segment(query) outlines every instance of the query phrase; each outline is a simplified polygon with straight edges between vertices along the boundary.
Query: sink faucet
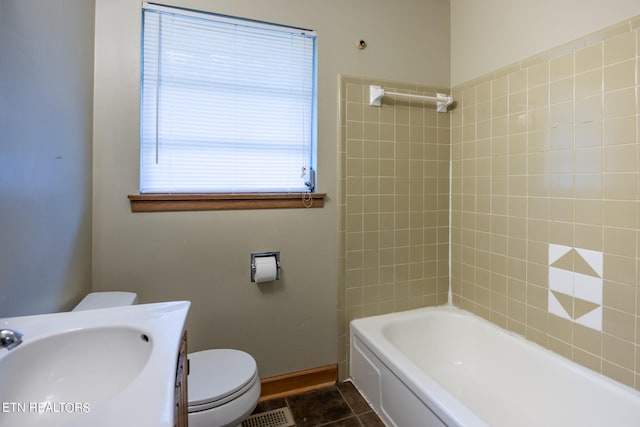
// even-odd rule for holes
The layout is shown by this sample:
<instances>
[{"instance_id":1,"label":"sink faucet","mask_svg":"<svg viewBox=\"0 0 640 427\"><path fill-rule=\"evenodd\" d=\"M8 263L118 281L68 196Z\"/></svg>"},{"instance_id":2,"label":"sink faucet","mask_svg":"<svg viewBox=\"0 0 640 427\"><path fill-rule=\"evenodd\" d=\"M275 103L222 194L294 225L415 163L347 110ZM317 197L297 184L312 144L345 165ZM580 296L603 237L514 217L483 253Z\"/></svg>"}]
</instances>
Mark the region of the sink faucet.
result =
<instances>
[{"instance_id":1,"label":"sink faucet","mask_svg":"<svg viewBox=\"0 0 640 427\"><path fill-rule=\"evenodd\" d=\"M0 329L0 348L6 348L8 351L16 347L22 343L22 338L23 334L18 331L9 329Z\"/></svg>"}]
</instances>

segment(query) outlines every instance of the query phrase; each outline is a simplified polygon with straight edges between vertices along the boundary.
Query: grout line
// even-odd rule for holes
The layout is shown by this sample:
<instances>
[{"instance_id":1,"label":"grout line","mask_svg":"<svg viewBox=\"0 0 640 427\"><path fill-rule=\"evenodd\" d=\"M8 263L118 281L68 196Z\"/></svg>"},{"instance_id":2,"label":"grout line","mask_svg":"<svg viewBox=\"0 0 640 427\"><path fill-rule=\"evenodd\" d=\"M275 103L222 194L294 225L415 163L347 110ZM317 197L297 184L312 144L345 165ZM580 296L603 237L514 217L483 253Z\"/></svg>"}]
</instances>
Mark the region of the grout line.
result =
<instances>
[{"instance_id":1,"label":"grout line","mask_svg":"<svg viewBox=\"0 0 640 427\"><path fill-rule=\"evenodd\" d=\"M310 426L308 427L319 427L330 426L333 424L350 419L354 418L361 424L362 424L359 419L358 416L354 415L353 416L345 417L340 419L334 420L331 421L326 423Z\"/></svg>"}]
</instances>

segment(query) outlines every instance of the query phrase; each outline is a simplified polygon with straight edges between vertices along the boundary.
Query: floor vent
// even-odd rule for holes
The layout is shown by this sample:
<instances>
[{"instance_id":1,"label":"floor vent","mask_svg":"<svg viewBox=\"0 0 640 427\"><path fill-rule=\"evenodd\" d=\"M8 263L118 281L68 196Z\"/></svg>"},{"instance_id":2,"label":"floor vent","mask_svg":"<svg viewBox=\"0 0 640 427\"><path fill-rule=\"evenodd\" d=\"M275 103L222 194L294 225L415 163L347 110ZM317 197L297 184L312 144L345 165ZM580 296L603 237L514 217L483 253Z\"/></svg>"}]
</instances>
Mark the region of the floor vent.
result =
<instances>
[{"instance_id":1,"label":"floor vent","mask_svg":"<svg viewBox=\"0 0 640 427\"><path fill-rule=\"evenodd\" d=\"M242 422L242 427L293 427L295 424L291 411L287 406L279 409L259 413L252 415Z\"/></svg>"}]
</instances>

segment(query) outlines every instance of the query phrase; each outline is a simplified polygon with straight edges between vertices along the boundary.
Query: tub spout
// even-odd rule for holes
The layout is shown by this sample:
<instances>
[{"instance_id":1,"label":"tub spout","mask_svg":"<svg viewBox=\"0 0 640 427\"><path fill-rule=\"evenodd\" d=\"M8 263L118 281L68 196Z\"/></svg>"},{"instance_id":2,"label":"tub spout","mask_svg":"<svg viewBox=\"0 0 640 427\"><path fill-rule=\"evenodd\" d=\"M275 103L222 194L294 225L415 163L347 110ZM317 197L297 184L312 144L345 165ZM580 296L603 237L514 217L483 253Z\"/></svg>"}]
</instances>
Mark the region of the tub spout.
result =
<instances>
[{"instance_id":1,"label":"tub spout","mask_svg":"<svg viewBox=\"0 0 640 427\"><path fill-rule=\"evenodd\" d=\"M0 348L6 348L8 351L18 346L22 341L23 334L18 331L9 329L0 329Z\"/></svg>"}]
</instances>

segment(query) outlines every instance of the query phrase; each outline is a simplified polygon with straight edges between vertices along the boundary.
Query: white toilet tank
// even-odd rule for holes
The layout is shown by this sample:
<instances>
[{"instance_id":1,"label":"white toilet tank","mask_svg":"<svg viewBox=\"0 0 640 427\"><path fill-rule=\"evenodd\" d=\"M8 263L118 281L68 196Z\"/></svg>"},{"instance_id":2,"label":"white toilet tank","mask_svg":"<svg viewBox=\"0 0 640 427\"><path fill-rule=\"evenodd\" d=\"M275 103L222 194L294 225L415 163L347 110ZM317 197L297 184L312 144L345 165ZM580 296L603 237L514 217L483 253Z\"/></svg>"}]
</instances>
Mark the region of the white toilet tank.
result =
<instances>
[{"instance_id":1,"label":"white toilet tank","mask_svg":"<svg viewBox=\"0 0 640 427\"><path fill-rule=\"evenodd\" d=\"M137 304L137 294L130 292L111 291L107 292L94 292L87 294L79 304L74 307L72 311L80 311L114 307L132 305Z\"/></svg>"}]
</instances>

